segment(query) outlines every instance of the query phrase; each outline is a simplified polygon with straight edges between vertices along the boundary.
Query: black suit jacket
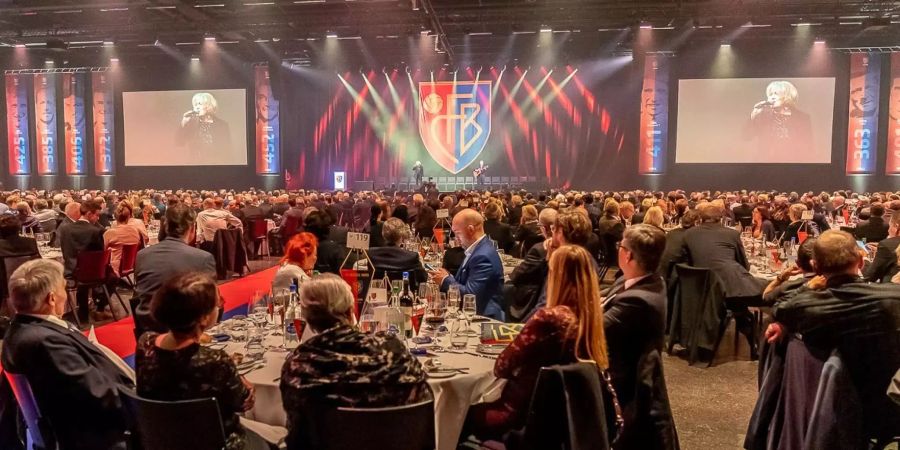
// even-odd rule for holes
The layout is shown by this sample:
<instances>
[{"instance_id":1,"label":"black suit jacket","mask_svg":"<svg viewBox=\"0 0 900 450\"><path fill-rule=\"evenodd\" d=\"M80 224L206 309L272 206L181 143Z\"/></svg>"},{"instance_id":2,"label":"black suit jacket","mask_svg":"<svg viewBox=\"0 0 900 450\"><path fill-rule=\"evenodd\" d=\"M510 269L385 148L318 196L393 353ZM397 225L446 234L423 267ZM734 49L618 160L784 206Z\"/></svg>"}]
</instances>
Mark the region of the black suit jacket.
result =
<instances>
[{"instance_id":1,"label":"black suit jacket","mask_svg":"<svg viewBox=\"0 0 900 450\"><path fill-rule=\"evenodd\" d=\"M510 254L515 245L515 239L512 232L512 228L507 224L497 221L499 220L489 219L484 222L484 230L489 238L497 242L498 248L504 250L505 253Z\"/></svg>"},{"instance_id":2,"label":"black suit jacket","mask_svg":"<svg viewBox=\"0 0 900 450\"><path fill-rule=\"evenodd\" d=\"M372 248L368 249L368 254L375 268L373 279L379 279L383 278L386 271L391 279L399 279L403 272L410 272L411 289L417 289L418 284L427 280L427 275L419 257L418 253L406 250L402 248L385 246Z\"/></svg>"},{"instance_id":3,"label":"black suit jacket","mask_svg":"<svg viewBox=\"0 0 900 450\"><path fill-rule=\"evenodd\" d=\"M601 242L601 248L604 258L604 263L613 267L618 267L616 244L621 241L625 228L624 223L618 218L614 217L604 216L599 219L598 225L597 234Z\"/></svg>"},{"instance_id":4,"label":"black suit jacket","mask_svg":"<svg viewBox=\"0 0 900 450\"><path fill-rule=\"evenodd\" d=\"M856 238L860 240L865 239L867 243L879 242L888 237L888 232L889 224L885 222L882 217L872 217L868 220L859 222L854 231Z\"/></svg>"},{"instance_id":5,"label":"black suit jacket","mask_svg":"<svg viewBox=\"0 0 900 450\"><path fill-rule=\"evenodd\" d=\"M135 268L135 296L137 307L134 313L134 318L138 337L144 331L151 330L159 332L166 332L166 328L157 323L150 315L150 301L159 287L173 276L180 273L191 271L200 271L216 277L216 261L211 253L190 246L176 238L167 238L157 244L138 251Z\"/></svg>"},{"instance_id":6,"label":"black suit jacket","mask_svg":"<svg viewBox=\"0 0 900 450\"><path fill-rule=\"evenodd\" d=\"M741 223L742 228L744 228L752 225L752 213L753 209L750 205L744 204L740 204L733 208L732 211L735 219Z\"/></svg>"},{"instance_id":7,"label":"black suit jacket","mask_svg":"<svg viewBox=\"0 0 900 450\"><path fill-rule=\"evenodd\" d=\"M620 288L604 301L604 327L610 359L609 370L626 423L624 430L614 448L631 449L678 449L678 443L666 389L660 357L664 342L667 297L665 284L662 278L655 273L640 280L628 289L624 289L624 279L620 277L612 286Z\"/></svg>"},{"instance_id":8,"label":"black suit jacket","mask_svg":"<svg viewBox=\"0 0 900 450\"><path fill-rule=\"evenodd\" d=\"M319 240L317 251L317 260L314 269L322 273L329 273L340 274L341 265L346 255L346 248L330 239Z\"/></svg>"},{"instance_id":9,"label":"black suit jacket","mask_svg":"<svg viewBox=\"0 0 900 450\"><path fill-rule=\"evenodd\" d=\"M719 278L725 290L726 297L753 297L761 295L764 287L764 282L753 277L748 270L749 265L740 238L740 231L724 227L718 224L705 223L689 229L684 235L684 250L689 261L692 266L711 269Z\"/></svg>"},{"instance_id":10,"label":"black suit jacket","mask_svg":"<svg viewBox=\"0 0 900 450\"><path fill-rule=\"evenodd\" d=\"M64 328L54 323L38 318L20 314L14 318L3 342L2 364L4 369L12 373L22 375L28 380L42 414L50 423L61 450L98 450L112 448L123 443L125 422L118 391L120 387L133 387L132 381L79 331Z\"/></svg>"},{"instance_id":11,"label":"black suit jacket","mask_svg":"<svg viewBox=\"0 0 900 450\"><path fill-rule=\"evenodd\" d=\"M58 231L64 262L64 273L67 278L73 276L77 261L77 254L83 251L95 251L104 249L103 233L104 230L100 227L83 220L80 220L73 223L62 225Z\"/></svg>"},{"instance_id":12,"label":"black suit jacket","mask_svg":"<svg viewBox=\"0 0 900 450\"><path fill-rule=\"evenodd\" d=\"M549 269L547 259L547 253L544 247L543 240L531 246L527 252L523 260L513 271L510 275L511 288L507 295L510 300L509 317L512 321L520 322L529 316L538 303Z\"/></svg>"},{"instance_id":13,"label":"black suit jacket","mask_svg":"<svg viewBox=\"0 0 900 450\"><path fill-rule=\"evenodd\" d=\"M15 256L23 256L39 254L37 243L34 238L29 238L17 235L13 235L5 238L0 238L0 258Z\"/></svg>"},{"instance_id":14,"label":"black suit jacket","mask_svg":"<svg viewBox=\"0 0 900 450\"><path fill-rule=\"evenodd\" d=\"M680 262L684 259L683 244L684 246L684 236L688 229L682 228L675 228L666 233L666 245L660 260L659 268L658 272L667 280L669 280L674 271L674 265Z\"/></svg>"},{"instance_id":15,"label":"black suit jacket","mask_svg":"<svg viewBox=\"0 0 900 450\"><path fill-rule=\"evenodd\" d=\"M509 209L507 220L508 224L513 227L518 227L521 221L522 213L522 206L518 205Z\"/></svg>"},{"instance_id":16,"label":"black suit jacket","mask_svg":"<svg viewBox=\"0 0 900 450\"><path fill-rule=\"evenodd\" d=\"M889 282L892 276L898 272L897 259L895 252L900 243L900 236L895 236L879 241L877 249L873 261L865 268L864 272L865 280L873 282Z\"/></svg>"}]
</instances>

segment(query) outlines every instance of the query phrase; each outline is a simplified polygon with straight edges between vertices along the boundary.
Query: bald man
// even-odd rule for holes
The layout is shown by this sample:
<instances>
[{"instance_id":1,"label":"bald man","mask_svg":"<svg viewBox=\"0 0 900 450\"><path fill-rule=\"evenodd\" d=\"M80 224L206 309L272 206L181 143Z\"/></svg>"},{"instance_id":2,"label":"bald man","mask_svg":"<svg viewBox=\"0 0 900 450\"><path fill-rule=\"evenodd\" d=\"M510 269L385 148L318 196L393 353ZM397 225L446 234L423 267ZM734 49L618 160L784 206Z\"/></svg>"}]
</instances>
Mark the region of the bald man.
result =
<instances>
[{"instance_id":1,"label":"bald man","mask_svg":"<svg viewBox=\"0 0 900 450\"><path fill-rule=\"evenodd\" d=\"M477 314L502 321L505 319L502 307L503 268L497 251L484 233L484 220L481 214L471 209L463 209L453 219L451 228L459 243L465 250L465 259L454 277L443 268L430 272L431 279L439 285L442 292L446 292L453 284L459 287L460 295L472 294L476 295L476 304Z\"/></svg>"}]
</instances>

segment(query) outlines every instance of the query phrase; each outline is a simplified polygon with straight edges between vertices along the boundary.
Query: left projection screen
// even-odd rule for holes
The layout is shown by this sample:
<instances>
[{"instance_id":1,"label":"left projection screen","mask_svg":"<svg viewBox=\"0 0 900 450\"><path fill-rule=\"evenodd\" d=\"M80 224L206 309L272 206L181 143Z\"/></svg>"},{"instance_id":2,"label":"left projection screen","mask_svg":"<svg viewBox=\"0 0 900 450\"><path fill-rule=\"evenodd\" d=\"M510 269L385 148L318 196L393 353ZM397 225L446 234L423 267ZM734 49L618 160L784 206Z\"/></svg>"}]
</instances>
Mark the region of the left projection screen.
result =
<instances>
[{"instance_id":1,"label":"left projection screen","mask_svg":"<svg viewBox=\"0 0 900 450\"><path fill-rule=\"evenodd\" d=\"M216 90L191 90L123 92L125 166L226 166L247 165L246 112L246 91L242 89L220 89Z\"/></svg>"}]
</instances>

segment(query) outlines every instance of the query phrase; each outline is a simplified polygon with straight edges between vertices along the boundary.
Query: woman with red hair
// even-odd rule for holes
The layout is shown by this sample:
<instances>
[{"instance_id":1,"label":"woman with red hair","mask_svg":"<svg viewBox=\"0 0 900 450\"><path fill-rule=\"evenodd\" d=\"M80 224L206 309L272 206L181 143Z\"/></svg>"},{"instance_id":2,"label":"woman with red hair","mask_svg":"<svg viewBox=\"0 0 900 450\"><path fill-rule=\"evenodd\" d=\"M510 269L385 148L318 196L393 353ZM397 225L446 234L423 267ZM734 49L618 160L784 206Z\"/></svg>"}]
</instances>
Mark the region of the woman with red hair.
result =
<instances>
[{"instance_id":1,"label":"woman with red hair","mask_svg":"<svg viewBox=\"0 0 900 450\"><path fill-rule=\"evenodd\" d=\"M317 254L318 240L312 233L306 232L295 234L288 242L285 249L285 255L281 261L281 266L274 277L273 284L273 292L279 289L288 289L292 283L293 279L297 279L300 283L310 278L310 274L317 260Z\"/></svg>"}]
</instances>

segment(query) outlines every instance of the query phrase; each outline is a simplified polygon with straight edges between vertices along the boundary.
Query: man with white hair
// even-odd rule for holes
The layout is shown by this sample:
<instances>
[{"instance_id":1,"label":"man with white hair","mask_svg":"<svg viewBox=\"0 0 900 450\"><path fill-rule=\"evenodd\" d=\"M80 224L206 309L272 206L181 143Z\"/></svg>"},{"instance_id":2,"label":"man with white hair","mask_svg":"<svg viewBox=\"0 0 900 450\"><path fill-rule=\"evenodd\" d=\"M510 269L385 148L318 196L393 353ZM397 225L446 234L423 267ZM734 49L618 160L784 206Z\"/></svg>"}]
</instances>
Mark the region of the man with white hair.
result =
<instances>
[{"instance_id":1,"label":"man with white hair","mask_svg":"<svg viewBox=\"0 0 900 450\"><path fill-rule=\"evenodd\" d=\"M424 173L424 170L421 161L416 161L412 169L414 174L416 186L421 186Z\"/></svg>"},{"instance_id":2,"label":"man with white hair","mask_svg":"<svg viewBox=\"0 0 900 450\"><path fill-rule=\"evenodd\" d=\"M61 450L86 450L124 448L125 423L119 395L119 387L134 387L130 378L76 328L61 318L65 310L67 294L62 264L52 260L39 259L26 262L13 273L9 281L10 302L16 313L2 346L2 366L6 372L23 377L29 384L42 415L51 425Z\"/></svg>"}]
</instances>

